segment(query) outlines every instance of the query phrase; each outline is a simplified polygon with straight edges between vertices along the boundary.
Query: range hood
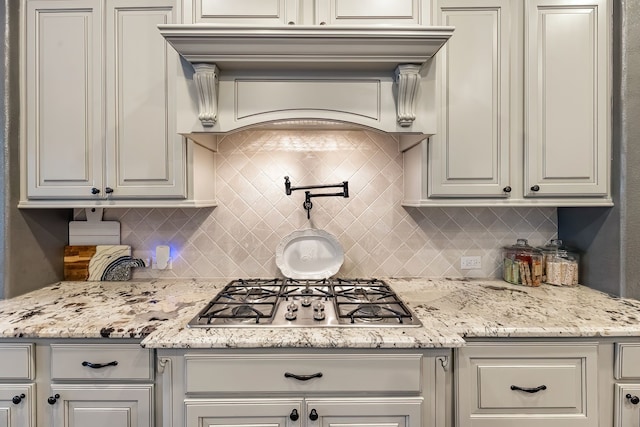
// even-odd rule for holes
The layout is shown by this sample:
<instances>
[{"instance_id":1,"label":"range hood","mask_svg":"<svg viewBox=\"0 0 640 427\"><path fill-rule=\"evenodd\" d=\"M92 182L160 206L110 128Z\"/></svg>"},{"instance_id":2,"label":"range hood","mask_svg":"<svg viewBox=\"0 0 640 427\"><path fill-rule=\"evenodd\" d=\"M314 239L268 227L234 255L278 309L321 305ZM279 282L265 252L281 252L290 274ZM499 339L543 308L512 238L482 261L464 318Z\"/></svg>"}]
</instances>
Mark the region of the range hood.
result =
<instances>
[{"instance_id":1,"label":"range hood","mask_svg":"<svg viewBox=\"0 0 640 427\"><path fill-rule=\"evenodd\" d=\"M268 123L343 123L393 133L424 135L432 134L435 128L434 73L426 64L453 34L453 27L389 26L254 26L195 24L185 25L165 24L157 27L168 42L193 69L183 66L184 78L183 100L179 100L179 132L192 136L202 133L222 133Z\"/></svg>"}]
</instances>

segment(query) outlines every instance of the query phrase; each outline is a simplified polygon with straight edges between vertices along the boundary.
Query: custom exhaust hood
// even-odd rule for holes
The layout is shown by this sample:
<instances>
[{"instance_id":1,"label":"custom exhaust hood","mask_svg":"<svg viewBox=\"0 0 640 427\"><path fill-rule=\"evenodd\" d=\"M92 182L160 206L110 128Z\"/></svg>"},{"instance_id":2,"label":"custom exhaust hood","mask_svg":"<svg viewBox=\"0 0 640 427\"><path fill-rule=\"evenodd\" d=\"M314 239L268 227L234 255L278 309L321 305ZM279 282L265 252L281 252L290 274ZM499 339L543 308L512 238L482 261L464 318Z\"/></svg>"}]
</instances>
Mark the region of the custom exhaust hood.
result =
<instances>
[{"instance_id":1,"label":"custom exhaust hood","mask_svg":"<svg viewBox=\"0 0 640 427\"><path fill-rule=\"evenodd\" d=\"M162 35L190 66L183 61L184 79L178 79L178 131L197 140L199 134L219 134L259 125L336 128L361 127L422 138L435 132L435 70L431 69L429 61L453 34L453 27L323 26L254 26L195 24L185 25L167 24L158 26Z\"/></svg>"}]
</instances>

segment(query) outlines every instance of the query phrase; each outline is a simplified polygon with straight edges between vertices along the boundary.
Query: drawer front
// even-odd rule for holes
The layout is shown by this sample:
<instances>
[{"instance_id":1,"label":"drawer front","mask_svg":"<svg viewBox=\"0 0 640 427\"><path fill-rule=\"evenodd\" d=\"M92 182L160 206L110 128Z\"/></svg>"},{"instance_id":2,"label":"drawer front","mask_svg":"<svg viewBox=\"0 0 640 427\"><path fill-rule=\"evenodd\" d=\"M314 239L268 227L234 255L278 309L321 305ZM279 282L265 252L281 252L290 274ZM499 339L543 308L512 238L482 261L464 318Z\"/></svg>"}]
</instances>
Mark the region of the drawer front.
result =
<instances>
[{"instance_id":1,"label":"drawer front","mask_svg":"<svg viewBox=\"0 0 640 427\"><path fill-rule=\"evenodd\" d=\"M640 379L640 343L616 343L615 376L616 379Z\"/></svg>"},{"instance_id":2,"label":"drawer front","mask_svg":"<svg viewBox=\"0 0 640 427\"><path fill-rule=\"evenodd\" d=\"M98 345L88 344L80 345L58 344L51 344L51 364L52 379L105 380L125 379L142 380L152 379L152 367L150 351L134 344L102 344Z\"/></svg>"},{"instance_id":3,"label":"drawer front","mask_svg":"<svg viewBox=\"0 0 640 427\"><path fill-rule=\"evenodd\" d=\"M34 379L34 344L29 344L14 343L16 344L2 344L0 347L0 380L30 380Z\"/></svg>"},{"instance_id":4,"label":"drawer front","mask_svg":"<svg viewBox=\"0 0 640 427\"><path fill-rule=\"evenodd\" d=\"M527 359L500 359L479 361L476 367L478 374L477 394L478 398L477 407L480 410L502 409L507 410L516 410L529 409L528 413L541 411L546 412L552 409L560 410L564 413L584 413L584 403L582 399L585 387L582 375L582 363L580 359L547 359L543 360Z\"/></svg>"},{"instance_id":5,"label":"drawer front","mask_svg":"<svg viewBox=\"0 0 640 427\"><path fill-rule=\"evenodd\" d=\"M421 388L421 354L389 355L262 355L250 354L214 355L186 354L185 359L186 366L185 387L186 393L215 392L250 392L265 393L280 392L367 392L419 392Z\"/></svg>"},{"instance_id":6,"label":"drawer front","mask_svg":"<svg viewBox=\"0 0 640 427\"><path fill-rule=\"evenodd\" d=\"M536 426L556 425L561 426L597 426L598 418L597 392L598 388L597 343L563 343L541 342L522 344L498 344L492 343L485 345L474 343L458 351L458 395L460 426L509 426L517 424Z\"/></svg>"}]
</instances>

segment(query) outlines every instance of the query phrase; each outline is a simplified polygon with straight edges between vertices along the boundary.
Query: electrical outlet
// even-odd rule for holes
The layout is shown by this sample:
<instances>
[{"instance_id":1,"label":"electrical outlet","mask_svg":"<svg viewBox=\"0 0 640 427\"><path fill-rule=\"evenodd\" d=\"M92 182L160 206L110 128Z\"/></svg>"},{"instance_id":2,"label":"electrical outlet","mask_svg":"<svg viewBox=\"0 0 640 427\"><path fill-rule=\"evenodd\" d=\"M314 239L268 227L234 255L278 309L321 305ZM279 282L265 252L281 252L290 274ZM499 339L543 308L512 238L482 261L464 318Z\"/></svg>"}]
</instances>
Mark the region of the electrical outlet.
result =
<instances>
[{"instance_id":1,"label":"electrical outlet","mask_svg":"<svg viewBox=\"0 0 640 427\"><path fill-rule=\"evenodd\" d=\"M482 261L480 256L464 256L462 257L461 258L461 269L471 270L474 269L481 269L482 267Z\"/></svg>"}]
</instances>

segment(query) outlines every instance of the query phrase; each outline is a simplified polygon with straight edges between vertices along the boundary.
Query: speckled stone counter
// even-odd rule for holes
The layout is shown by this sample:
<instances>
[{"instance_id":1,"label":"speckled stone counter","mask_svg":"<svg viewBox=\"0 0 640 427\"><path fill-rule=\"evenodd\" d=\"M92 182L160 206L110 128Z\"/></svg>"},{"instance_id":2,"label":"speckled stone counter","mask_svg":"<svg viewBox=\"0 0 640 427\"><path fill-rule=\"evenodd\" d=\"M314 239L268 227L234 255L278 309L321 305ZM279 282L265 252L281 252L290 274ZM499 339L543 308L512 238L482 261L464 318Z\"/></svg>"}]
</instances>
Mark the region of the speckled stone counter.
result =
<instances>
[{"instance_id":1,"label":"speckled stone counter","mask_svg":"<svg viewBox=\"0 0 640 427\"><path fill-rule=\"evenodd\" d=\"M568 288L543 285L538 288L529 288L492 280L402 279L385 279L407 303L423 323L423 327L381 328L263 328L187 328L186 324L229 280L221 280L124 282L62 282L10 300L0 301L0 338L129 338L142 339L142 345L151 348L290 348L422 348L463 346L467 337L596 337L601 336L640 337L640 301L613 297L584 287Z\"/></svg>"}]
</instances>

